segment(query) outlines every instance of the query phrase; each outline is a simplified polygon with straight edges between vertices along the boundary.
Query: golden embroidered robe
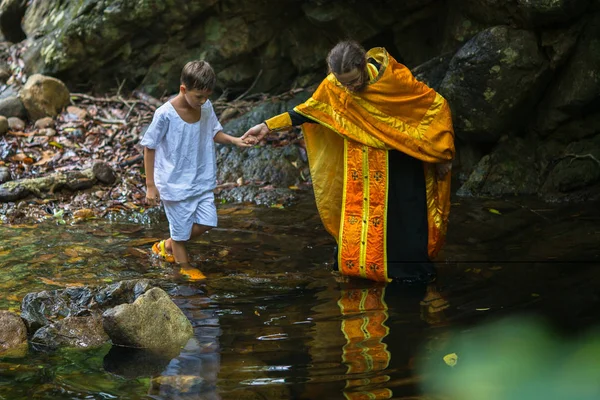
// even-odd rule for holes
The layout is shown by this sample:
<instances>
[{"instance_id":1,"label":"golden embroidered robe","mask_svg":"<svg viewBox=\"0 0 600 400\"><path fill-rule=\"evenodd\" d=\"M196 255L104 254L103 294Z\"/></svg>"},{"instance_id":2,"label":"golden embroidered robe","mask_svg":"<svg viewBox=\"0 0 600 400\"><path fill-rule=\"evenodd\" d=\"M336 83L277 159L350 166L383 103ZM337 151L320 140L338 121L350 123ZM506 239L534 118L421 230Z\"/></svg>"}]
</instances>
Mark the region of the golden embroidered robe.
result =
<instances>
[{"instance_id":1,"label":"golden embroidered robe","mask_svg":"<svg viewBox=\"0 0 600 400\"><path fill-rule=\"evenodd\" d=\"M325 227L338 241L338 266L342 274L380 281L388 281L386 232L387 224L389 164L388 155L389 150L397 150L423 162L427 209L427 251L430 258L436 257L444 242L450 205L450 173L440 180L436 177L434 163L450 162L454 156L454 137L450 109L445 99L432 89L415 79L409 69L399 63L382 48L373 48L366 54L381 66L375 75L369 65L370 80L365 89L359 92L351 92L339 83L333 74L329 75L306 102L295 107L294 111L316 122L302 125L305 138L317 207ZM270 129L277 129L292 125L288 112L265 121Z\"/></svg>"}]
</instances>

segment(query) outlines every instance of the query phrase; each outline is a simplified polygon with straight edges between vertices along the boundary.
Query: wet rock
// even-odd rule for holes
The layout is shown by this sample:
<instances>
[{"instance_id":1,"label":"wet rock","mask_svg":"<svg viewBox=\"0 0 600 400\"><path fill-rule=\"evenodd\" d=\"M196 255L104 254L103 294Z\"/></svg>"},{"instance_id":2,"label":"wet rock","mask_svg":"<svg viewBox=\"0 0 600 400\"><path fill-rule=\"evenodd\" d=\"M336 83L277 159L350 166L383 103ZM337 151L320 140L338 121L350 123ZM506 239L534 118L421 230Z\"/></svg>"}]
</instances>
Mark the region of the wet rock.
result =
<instances>
[{"instance_id":1,"label":"wet rock","mask_svg":"<svg viewBox=\"0 0 600 400\"><path fill-rule=\"evenodd\" d=\"M102 311L110 307L133 301L151 287L150 281L145 279L139 280L128 280L102 287L72 287L61 290L47 291L27 294L22 301L21 310L21 316L27 325L28 331L32 334L41 327L70 316L79 316L87 314L92 310Z\"/></svg>"},{"instance_id":2,"label":"wet rock","mask_svg":"<svg viewBox=\"0 0 600 400\"><path fill-rule=\"evenodd\" d=\"M9 167L4 166L0 166L0 184L10 181L12 178Z\"/></svg>"},{"instance_id":3,"label":"wet rock","mask_svg":"<svg viewBox=\"0 0 600 400\"><path fill-rule=\"evenodd\" d=\"M24 118L27 116L27 112L22 102L19 97L15 96L8 96L0 99L0 115L7 117L13 117Z\"/></svg>"},{"instance_id":4,"label":"wet rock","mask_svg":"<svg viewBox=\"0 0 600 400\"><path fill-rule=\"evenodd\" d=\"M131 347L144 348L157 351L168 350L179 348L186 343L193 334L193 327L187 318L163 290L159 288L152 288L142 295L131 304L123 304L104 312L103 317L104 328L114 344Z\"/></svg>"},{"instance_id":5,"label":"wet rock","mask_svg":"<svg viewBox=\"0 0 600 400\"><path fill-rule=\"evenodd\" d=\"M520 138L510 138L504 137L490 154L483 157L477 165L465 183L456 193L460 196L490 196L513 195L529 195L536 194L539 186L539 179L535 161L535 153L530 150L536 147Z\"/></svg>"},{"instance_id":6,"label":"wet rock","mask_svg":"<svg viewBox=\"0 0 600 400\"><path fill-rule=\"evenodd\" d=\"M102 324L102 317L99 315L84 317L68 317L64 319L43 327L37 330L31 340L34 344L43 346L47 348L53 349L61 347L80 348L92 348L99 347L108 342L109 338L104 331Z\"/></svg>"},{"instance_id":7,"label":"wet rock","mask_svg":"<svg viewBox=\"0 0 600 400\"><path fill-rule=\"evenodd\" d=\"M0 135L4 135L9 129L8 119L5 117L0 115Z\"/></svg>"},{"instance_id":8,"label":"wet rock","mask_svg":"<svg viewBox=\"0 0 600 400\"><path fill-rule=\"evenodd\" d=\"M20 347L22 344L27 343L27 329L22 319L16 314L6 311L0 311L0 357L5 351Z\"/></svg>"},{"instance_id":9,"label":"wet rock","mask_svg":"<svg viewBox=\"0 0 600 400\"><path fill-rule=\"evenodd\" d=\"M35 120L45 117L54 117L58 115L62 109L68 105L70 100L70 92L62 81L55 78L38 74L34 74L28 78L20 93L20 97L28 113L30 119Z\"/></svg>"},{"instance_id":10,"label":"wet rock","mask_svg":"<svg viewBox=\"0 0 600 400\"><path fill-rule=\"evenodd\" d=\"M531 32L513 29L505 26L497 26L481 32L463 46L454 56L450 64L449 69L440 87L440 93L448 100L453 112L454 126L458 136L466 141L495 143L504 133L522 130L526 125L530 111L540 97L549 77L549 63L538 47L537 38Z\"/></svg>"},{"instance_id":11,"label":"wet rock","mask_svg":"<svg viewBox=\"0 0 600 400\"><path fill-rule=\"evenodd\" d=\"M102 162L98 162L93 165L93 173L97 180L105 184L113 184L116 180L117 176L113 169L106 163Z\"/></svg>"},{"instance_id":12,"label":"wet rock","mask_svg":"<svg viewBox=\"0 0 600 400\"><path fill-rule=\"evenodd\" d=\"M35 122L34 126L38 129L53 128L55 127L55 122L53 118L49 117L46 117L39 119Z\"/></svg>"},{"instance_id":13,"label":"wet rock","mask_svg":"<svg viewBox=\"0 0 600 400\"><path fill-rule=\"evenodd\" d=\"M5 39L13 43L17 43L25 39L26 36L21 27L21 21L25 13L27 2L22 0L4 0L0 2L0 30Z\"/></svg>"},{"instance_id":14,"label":"wet rock","mask_svg":"<svg viewBox=\"0 0 600 400\"><path fill-rule=\"evenodd\" d=\"M15 117L9 117L8 120L9 129L13 131L23 131L25 128L25 122L19 118Z\"/></svg>"}]
</instances>

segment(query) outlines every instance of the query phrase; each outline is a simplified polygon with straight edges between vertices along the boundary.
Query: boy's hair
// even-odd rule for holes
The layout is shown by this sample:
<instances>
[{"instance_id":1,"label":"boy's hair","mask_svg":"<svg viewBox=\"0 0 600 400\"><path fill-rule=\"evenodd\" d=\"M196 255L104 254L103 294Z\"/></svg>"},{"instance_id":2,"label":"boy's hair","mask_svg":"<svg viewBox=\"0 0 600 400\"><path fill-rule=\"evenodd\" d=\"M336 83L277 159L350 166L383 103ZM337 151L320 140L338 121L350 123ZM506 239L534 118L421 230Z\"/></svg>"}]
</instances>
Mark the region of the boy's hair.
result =
<instances>
[{"instance_id":1,"label":"boy's hair","mask_svg":"<svg viewBox=\"0 0 600 400\"><path fill-rule=\"evenodd\" d=\"M180 81L181 84L185 85L188 90L213 90L216 82L216 76L214 71L208 62L201 60L187 62L182 70Z\"/></svg>"},{"instance_id":2,"label":"boy's hair","mask_svg":"<svg viewBox=\"0 0 600 400\"><path fill-rule=\"evenodd\" d=\"M347 73L355 69L361 71L366 68L366 53L363 47L358 42L351 40L346 40L338 43L332 48L327 57L327 63L329 68L329 72L339 75Z\"/></svg>"}]
</instances>

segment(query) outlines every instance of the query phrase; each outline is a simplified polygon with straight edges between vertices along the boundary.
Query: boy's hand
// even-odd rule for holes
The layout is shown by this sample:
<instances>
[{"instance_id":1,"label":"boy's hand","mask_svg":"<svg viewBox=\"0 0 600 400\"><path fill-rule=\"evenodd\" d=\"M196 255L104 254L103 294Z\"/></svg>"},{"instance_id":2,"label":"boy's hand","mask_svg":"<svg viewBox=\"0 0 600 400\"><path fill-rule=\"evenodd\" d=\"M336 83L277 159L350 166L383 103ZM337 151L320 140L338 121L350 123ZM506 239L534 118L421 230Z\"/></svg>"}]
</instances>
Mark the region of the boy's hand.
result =
<instances>
[{"instance_id":1,"label":"boy's hand","mask_svg":"<svg viewBox=\"0 0 600 400\"><path fill-rule=\"evenodd\" d=\"M245 140L251 137L255 138L257 142L260 142L270 131L267 125L263 122L249 129L248 130L241 138Z\"/></svg>"},{"instance_id":2,"label":"boy's hand","mask_svg":"<svg viewBox=\"0 0 600 400\"><path fill-rule=\"evenodd\" d=\"M147 185L146 196L146 203L149 205L158 205L160 201L160 196L158 190L154 184L149 184Z\"/></svg>"},{"instance_id":3,"label":"boy's hand","mask_svg":"<svg viewBox=\"0 0 600 400\"><path fill-rule=\"evenodd\" d=\"M251 141L253 140L245 139L245 140L241 138L235 137L236 138L232 138L232 143L237 146L240 147L245 148L253 146L254 142Z\"/></svg>"}]
</instances>

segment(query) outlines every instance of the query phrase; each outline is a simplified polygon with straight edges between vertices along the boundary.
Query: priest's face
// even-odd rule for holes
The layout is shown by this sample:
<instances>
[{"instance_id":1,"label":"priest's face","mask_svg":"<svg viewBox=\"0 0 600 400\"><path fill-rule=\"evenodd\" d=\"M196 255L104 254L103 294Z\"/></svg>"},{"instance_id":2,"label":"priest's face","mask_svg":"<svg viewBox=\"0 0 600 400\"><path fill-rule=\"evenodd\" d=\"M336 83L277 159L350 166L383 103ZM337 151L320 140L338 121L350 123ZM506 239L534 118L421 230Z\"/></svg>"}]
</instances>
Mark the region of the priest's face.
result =
<instances>
[{"instance_id":1,"label":"priest's face","mask_svg":"<svg viewBox=\"0 0 600 400\"><path fill-rule=\"evenodd\" d=\"M337 80L345 87L349 90L353 92L359 92L363 90L366 86L368 82L366 71L362 71L357 68L345 73L336 75Z\"/></svg>"}]
</instances>

